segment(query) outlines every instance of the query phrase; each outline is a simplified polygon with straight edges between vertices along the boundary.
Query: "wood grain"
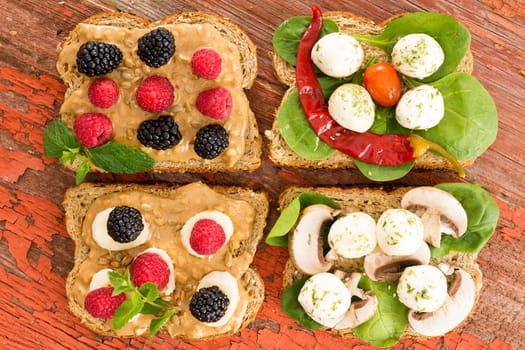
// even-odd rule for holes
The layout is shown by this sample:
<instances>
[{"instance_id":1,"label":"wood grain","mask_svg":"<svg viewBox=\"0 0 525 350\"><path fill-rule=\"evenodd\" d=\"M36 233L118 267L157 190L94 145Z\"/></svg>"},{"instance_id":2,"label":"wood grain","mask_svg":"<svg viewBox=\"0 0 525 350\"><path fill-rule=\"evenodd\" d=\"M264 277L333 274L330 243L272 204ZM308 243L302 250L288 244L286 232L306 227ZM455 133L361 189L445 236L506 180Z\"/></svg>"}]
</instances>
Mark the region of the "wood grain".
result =
<instances>
[{"instance_id":1,"label":"wood grain","mask_svg":"<svg viewBox=\"0 0 525 350\"><path fill-rule=\"evenodd\" d=\"M154 20L172 12L197 10L217 13L231 19L247 32L258 47L259 71L255 84L247 94L262 131L269 129L285 88L274 79L269 55L273 30L285 19L294 15L308 15L310 4L298 0L278 1L201 0L160 2L156 1L0 0L0 14L3 24L0 28L0 236L0 330L0 347L8 349L168 349L365 349L370 348L357 340L341 340L320 332L307 331L290 321L281 311L279 301L282 268L288 256L286 251L261 243L254 263L266 282L266 300L256 320L246 329L234 336L213 341L187 343L161 336L149 342L144 338L126 340L101 337L87 330L69 313L64 289L66 276L72 265L73 245L65 230L61 203L65 189L74 184L74 175L43 155L42 132L47 123L56 118L65 90L55 70L56 47L76 24L91 15L101 11L126 11ZM402 341L394 349L525 349L525 264L521 256L525 248L525 139L522 135L525 125L522 102L525 98L525 5L518 0L448 1L320 1L316 3L324 10L342 10L357 13L379 22L396 13L425 10L446 13L457 18L471 30L476 76L495 99L499 115L499 133L495 144L470 167L464 180L482 185L490 192L500 206L501 216L496 232L479 256L484 276L484 286L480 302L472 318L457 332L421 343ZM125 176L90 174L87 180L105 182L143 182L172 181L184 183L200 180L216 184L245 185L268 192L271 201L270 228L277 218L276 204L279 193L289 185L367 185L371 183L355 171L311 171L277 167L268 159L265 147L262 167L252 173L216 174L143 174ZM396 185L425 185L458 180L453 173L411 172Z\"/></svg>"}]
</instances>

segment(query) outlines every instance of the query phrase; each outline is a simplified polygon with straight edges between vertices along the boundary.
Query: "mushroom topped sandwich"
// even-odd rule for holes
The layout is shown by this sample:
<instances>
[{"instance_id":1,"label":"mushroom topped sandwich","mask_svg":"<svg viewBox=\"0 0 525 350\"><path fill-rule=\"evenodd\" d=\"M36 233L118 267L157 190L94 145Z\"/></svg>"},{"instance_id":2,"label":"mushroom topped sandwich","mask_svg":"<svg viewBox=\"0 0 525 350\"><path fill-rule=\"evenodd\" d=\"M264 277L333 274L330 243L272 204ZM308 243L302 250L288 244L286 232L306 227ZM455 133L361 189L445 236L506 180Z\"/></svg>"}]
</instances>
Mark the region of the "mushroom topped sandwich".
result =
<instances>
[{"instance_id":1,"label":"mushroom topped sandwich","mask_svg":"<svg viewBox=\"0 0 525 350\"><path fill-rule=\"evenodd\" d=\"M489 194L479 186L465 183L444 183L433 187L401 188L390 191L368 188L289 188L280 197L281 214L265 241L269 244L288 248L290 255L283 274L282 308L293 320L310 329L322 329L345 338L356 337L378 347L391 347L403 338L422 339L446 334L461 325L473 311L480 295L482 275L476 260L478 253L494 232L499 216L499 208Z\"/></svg>"}]
</instances>

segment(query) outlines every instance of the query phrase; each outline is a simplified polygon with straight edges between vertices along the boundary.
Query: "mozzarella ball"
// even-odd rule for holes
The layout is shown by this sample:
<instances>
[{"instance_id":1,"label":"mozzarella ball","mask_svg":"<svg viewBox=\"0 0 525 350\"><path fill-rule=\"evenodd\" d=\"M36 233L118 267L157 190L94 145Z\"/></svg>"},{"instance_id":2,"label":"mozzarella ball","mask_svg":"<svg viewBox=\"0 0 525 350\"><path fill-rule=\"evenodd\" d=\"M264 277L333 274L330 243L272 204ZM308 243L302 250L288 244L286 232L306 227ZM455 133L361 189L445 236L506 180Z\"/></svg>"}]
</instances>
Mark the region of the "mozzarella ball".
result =
<instances>
[{"instance_id":1,"label":"mozzarella ball","mask_svg":"<svg viewBox=\"0 0 525 350\"><path fill-rule=\"evenodd\" d=\"M420 265L416 266L407 267L403 272L398 283L397 292L399 300L409 308L418 312L433 312L440 308L444 303L447 296L447 282L443 273L436 267L429 265Z\"/></svg>"},{"instance_id":2,"label":"mozzarella ball","mask_svg":"<svg viewBox=\"0 0 525 350\"><path fill-rule=\"evenodd\" d=\"M311 53L311 59L320 70L325 74L332 77L341 78L349 76L357 71L363 62L364 56L363 50L359 42L351 36L340 32L336 32L327 35L318 40L314 46Z\"/></svg>"},{"instance_id":3,"label":"mozzarella ball","mask_svg":"<svg viewBox=\"0 0 525 350\"><path fill-rule=\"evenodd\" d=\"M406 76L419 79L423 79L430 76L436 72L443 63L445 58L443 50L437 41L432 37L426 34L418 33L407 35L399 39L394 46L391 55L394 68Z\"/></svg>"},{"instance_id":4,"label":"mozzarella ball","mask_svg":"<svg viewBox=\"0 0 525 350\"><path fill-rule=\"evenodd\" d=\"M329 113L334 119L338 123L345 128L357 132L366 132L373 124L375 116L375 106L370 95L365 88L359 85L350 83L339 86L332 94L329 99L328 104Z\"/></svg>"},{"instance_id":5,"label":"mozzarella ball","mask_svg":"<svg viewBox=\"0 0 525 350\"><path fill-rule=\"evenodd\" d=\"M423 223L419 217L410 211L403 209L389 209L381 215L377 223L377 240L378 244L385 254L396 256L410 255L415 252L419 247L423 241L424 229Z\"/></svg>"},{"instance_id":6,"label":"mozzarella ball","mask_svg":"<svg viewBox=\"0 0 525 350\"><path fill-rule=\"evenodd\" d=\"M396 108L396 119L403 127L415 130L429 129L439 124L444 115L444 100L441 92L437 89L429 85L421 85L410 90L403 94Z\"/></svg>"},{"instance_id":7,"label":"mozzarella ball","mask_svg":"<svg viewBox=\"0 0 525 350\"><path fill-rule=\"evenodd\" d=\"M341 280L331 273L323 272L312 276L307 280L301 289L298 298L299 303L307 314L315 321L327 327L332 327L340 321L348 310L351 302L351 295L348 289Z\"/></svg>"},{"instance_id":8,"label":"mozzarella ball","mask_svg":"<svg viewBox=\"0 0 525 350\"><path fill-rule=\"evenodd\" d=\"M329 230L328 239L329 244L337 253L345 258L358 258L366 255L372 252L376 246L377 242L376 237L376 221L369 215L362 212L353 212L338 219L333 223Z\"/></svg>"}]
</instances>

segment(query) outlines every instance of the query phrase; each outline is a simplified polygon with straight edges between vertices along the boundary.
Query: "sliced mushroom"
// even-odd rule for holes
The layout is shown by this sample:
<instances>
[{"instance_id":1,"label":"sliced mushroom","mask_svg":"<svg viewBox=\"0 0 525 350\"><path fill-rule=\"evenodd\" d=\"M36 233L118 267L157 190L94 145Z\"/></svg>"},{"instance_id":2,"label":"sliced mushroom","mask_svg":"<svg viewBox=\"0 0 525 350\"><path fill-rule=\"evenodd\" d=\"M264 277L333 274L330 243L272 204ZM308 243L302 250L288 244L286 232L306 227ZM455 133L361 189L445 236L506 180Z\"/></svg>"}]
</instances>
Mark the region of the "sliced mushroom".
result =
<instances>
[{"instance_id":1,"label":"sliced mushroom","mask_svg":"<svg viewBox=\"0 0 525 350\"><path fill-rule=\"evenodd\" d=\"M356 296L362 300L356 301L351 303L349 308L342 320L337 323L332 329L343 329L354 328L371 319L377 310L378 302L377 298L373 292L365 292L357 286L362 275L361 273L352 273L350 277L344 281L352 296Z\"/></svg>"},{"instance_id":2,"label":"sliced mushroom","mask_svg":"<svg viewBox=\"0 0 525 350\"><path fill-rule=\"evenodd\" d=\"M467 318L473 308L476 298L476 289L475 284L471 275L462 269L455 270L455 277L448 290L448 294L443 305L437 311L426 313L418 313L414 311L410 311L408 317L409 323L414 330L418 333L425 336L441 336L451 331Z\"/></svg>"},{"instance_id":3,"label":"sliced mushroom","mask_svg":"<svg viewBox=\"0 0 525 350\"><path fill-rule=\"evenodd\" d=\"M290 236L289 243L289 250L291 259L298 270L306 274L311 275L328 271L332 266L332 262L325 259L323 255L323 248L322 235L325 224L333 219L337 212L332 208L328 206L320 204L316 204L307 207L303 210L296 226Z\"/></svg>"},{"instance_id":4,"label":"sliced mushroom","mask_svg":"<svg viewBox=\"0 0 525 350\"><path fill-rule=\"evenodd\" d=\"M401 203L402 208L412 211L421 218L425 231L424 240L436 247L440 247L441 233L449 234L456 238L464 234L467 227L467 215L462 205L454 196L447 192L438 188L425 186L416 188L409 191L403 196Z\"/></svg>"},{"instance_id":5,"label":"sliced mushroom","mask_svg":"<svg viewBox=\"0 0 525 350\"><path fill-rule=\"evenodd\" d=\"M420 246L413 254L405 256L390 256L378 250L366 256L364 260L364 270L368 277L374 281L387 282L392 282L398 280L405 268L409 266L429 264L430 258L430 250L428 246L425 242L422 242Z\"/></svg>"}]
</instances>

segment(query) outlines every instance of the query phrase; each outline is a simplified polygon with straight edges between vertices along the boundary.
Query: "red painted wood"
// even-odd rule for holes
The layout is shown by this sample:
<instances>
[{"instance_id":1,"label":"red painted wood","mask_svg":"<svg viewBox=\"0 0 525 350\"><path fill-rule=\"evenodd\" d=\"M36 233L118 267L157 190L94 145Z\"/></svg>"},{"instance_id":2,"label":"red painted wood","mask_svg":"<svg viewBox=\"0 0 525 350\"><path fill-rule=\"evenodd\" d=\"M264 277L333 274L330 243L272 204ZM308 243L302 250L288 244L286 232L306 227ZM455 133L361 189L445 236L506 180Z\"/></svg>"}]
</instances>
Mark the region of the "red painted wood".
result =
<instances>
[{"instance_id":1,"label":"red painted wood","mask_svg":"<svg viewBox=\"0 0 525 350\"><path fill-rule=\"evenodd\" d=\"M194 10L214 12L227 17L239 24L258 46L259 74L253 88L247 93L262 132L270 128L275 110L285 89L274 78L269 55L273 29L291 15L308 15L310 3L294 0L279 2L270 0L228 1L97 1L1 0L0 8L0 175L0 347L8 349L88 349L141 348L164 349L370 349L358 340L341 340L325 333L306 331L289 320L280 309L279 300L282 268L288 256L284 250L261 244L254 263L266 282L266 300L256 320L246 329L234 336L207 342L184 342L160 336L149 342L143 337L136 339L116 339L98 336L82 326L68 310L64 282L73 262L73 245L65 229L61 204L65 189L74 184L74 175L54 161L43 157L42 135L46 123L56 118L65 90L55 68L57 46L78 22L102 10L128 11L154 20L175 11ZM494 196L501 208L501 218L495 234L478 257L485 277L479 305L468 323L452 334L420 343L402 341L394 349L525 349L525 264L521 254L525 249L525 150L523 100L525 96L525 5L518 0L451 1L321 1L317 2L323 10L341 10L354 12L379 22L396 13L421 10L436 11L453 15L465 24L472 33L472 49L475 60L475 75L495 98L500 118L498 138L493 146L468 169L467 181L481 184ZM253 173L204 175L186 174L155 174L118 176L89 174L88 180L105 182L120 181L167 181L186 182L198 180L220 184L246 185L269 192L272 210L267 224L270 228L277 216L275 208L280 191L292 184L309 185L370 184L355 171L313 171L277 168L268 158L265 147L262 167ZM432 184L455 179L455 175L447 173L414 172L396 183L410 185Z\"/></svg>"}]
</instances>

